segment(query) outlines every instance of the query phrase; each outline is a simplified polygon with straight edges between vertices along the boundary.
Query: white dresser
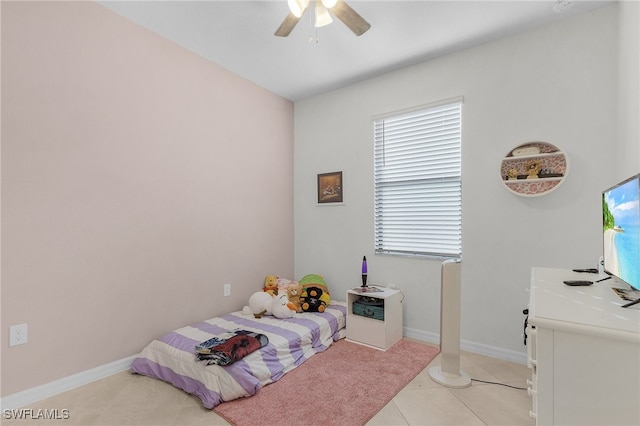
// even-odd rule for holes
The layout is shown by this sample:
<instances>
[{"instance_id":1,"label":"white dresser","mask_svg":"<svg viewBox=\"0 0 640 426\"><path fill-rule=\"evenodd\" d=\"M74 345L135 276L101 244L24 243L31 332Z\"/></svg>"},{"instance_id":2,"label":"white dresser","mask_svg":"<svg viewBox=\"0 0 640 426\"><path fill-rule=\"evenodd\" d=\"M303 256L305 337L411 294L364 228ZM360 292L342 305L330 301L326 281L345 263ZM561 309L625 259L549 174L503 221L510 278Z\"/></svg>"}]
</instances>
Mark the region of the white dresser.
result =
<instances>
[{"instance_id":1,"label":"white dresser","mask_svg":"<svg viewBox=\"0 0 640 426\"><path fill-rule=\"evenodd\" d=\"M576 273L571 270L547 268L533 268L531 279L528 334L528 364L532 371L532 379L529 384L529 392L532 397L532 414L538 425L640 425L640 304L627 309L619 307L624 303L610 287L617 285L612 278L586 287L571 287L563 284L563 280L598 280L597 274Z\"/></svg>"}]
</instances>

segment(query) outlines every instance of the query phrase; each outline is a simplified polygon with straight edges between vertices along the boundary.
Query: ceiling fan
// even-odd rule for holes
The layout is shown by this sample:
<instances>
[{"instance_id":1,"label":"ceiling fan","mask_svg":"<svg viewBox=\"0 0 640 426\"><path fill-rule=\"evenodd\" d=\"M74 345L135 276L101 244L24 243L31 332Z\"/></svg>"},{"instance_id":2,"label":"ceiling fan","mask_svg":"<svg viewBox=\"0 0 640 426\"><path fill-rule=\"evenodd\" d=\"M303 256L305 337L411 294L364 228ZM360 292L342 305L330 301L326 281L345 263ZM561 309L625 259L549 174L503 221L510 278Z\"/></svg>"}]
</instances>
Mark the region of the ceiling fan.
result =
<instances>
[{"instance_id":1,"label":"ceiling fan","mask_svg":"<svg viewBox=\"0 0 640 426\"><path fill-rule=\"evenodd\" d=\"M362 35L370 28L370 24L346 3L342 0L315 0L315 26L320 27L328 24L332 22L330 11L358 36ZM311 0L288 0L290 12L275 33L276 36L287 37L296 25L308 7Z\"/></svg>"}]
</instances>

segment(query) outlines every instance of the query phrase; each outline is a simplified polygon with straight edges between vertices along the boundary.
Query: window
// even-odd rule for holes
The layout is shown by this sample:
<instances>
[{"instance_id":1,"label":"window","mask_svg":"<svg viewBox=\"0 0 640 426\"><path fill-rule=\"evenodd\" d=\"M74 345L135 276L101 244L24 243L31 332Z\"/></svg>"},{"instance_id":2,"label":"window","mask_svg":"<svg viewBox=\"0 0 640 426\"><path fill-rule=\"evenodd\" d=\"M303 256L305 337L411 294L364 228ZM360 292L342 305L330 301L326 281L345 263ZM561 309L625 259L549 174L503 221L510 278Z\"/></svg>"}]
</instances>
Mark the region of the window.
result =
<instances>
[{"instance_id":1,"label":"window","mask_svg":"<svg viewBox=\"0 0 640 426\"><path fill-rule=\"evenodd\" d=\"M461 116L462 98L420 109L374 119L374 146L375 252L382 254L403 254L461 258Z\"/></svg>"}]
</instances>

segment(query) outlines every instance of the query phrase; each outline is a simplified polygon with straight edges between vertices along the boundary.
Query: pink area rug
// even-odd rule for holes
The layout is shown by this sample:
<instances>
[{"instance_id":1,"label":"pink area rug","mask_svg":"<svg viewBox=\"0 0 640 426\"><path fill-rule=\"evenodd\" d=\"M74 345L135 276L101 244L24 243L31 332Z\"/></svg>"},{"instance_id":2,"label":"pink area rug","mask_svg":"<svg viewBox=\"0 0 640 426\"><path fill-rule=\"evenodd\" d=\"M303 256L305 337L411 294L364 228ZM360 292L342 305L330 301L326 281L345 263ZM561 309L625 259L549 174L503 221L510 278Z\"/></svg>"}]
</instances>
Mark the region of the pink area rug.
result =
<instances>
[{"instance_id":1,"label":"pink area rug","mask_svg":"<svg viewBox=\"0 0 640 426\"><path fill-rule=\"evenodd\" d=\"M273 384L265 386L255 396L222 403L213 410L235 426L247 426L326 425L345 426L364 425L402 389L425 368L439 352L439 348L425 345L405 339L401 340L385 352L342 340L335 343L324 352L317 354Z\"/></svg>"}]
</instances>

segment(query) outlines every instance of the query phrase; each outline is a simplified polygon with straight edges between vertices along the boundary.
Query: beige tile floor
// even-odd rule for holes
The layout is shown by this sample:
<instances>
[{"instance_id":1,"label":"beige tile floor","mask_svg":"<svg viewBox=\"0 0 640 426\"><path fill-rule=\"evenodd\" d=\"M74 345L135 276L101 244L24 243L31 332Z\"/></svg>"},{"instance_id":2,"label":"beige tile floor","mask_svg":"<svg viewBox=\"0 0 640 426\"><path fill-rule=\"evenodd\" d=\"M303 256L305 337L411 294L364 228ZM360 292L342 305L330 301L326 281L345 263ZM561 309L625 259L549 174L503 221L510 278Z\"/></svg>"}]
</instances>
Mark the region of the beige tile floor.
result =
<instances>
[{"instance_id":1,"label":"beige tile floor","mask_svg":"<svg viewBox=\"0 0 640 426\"><path fill-rule=\"evenodd\" d=\"M2 417L2 425L88 425L120 426L127 425L227 425L228 423L214 412L203 408L199 400L161 381L124 372L117 374L36 403L26 408L68 410L69 420L8 420ZM366 424L370 426L433 425L535 425L534 421L527 416L532 402L525 391L497 385L473 382L471 387L463 389L450 389L434 383L428 376L429 365L373 418ZM463 351L461 358L461 369L475 379L498 382L524 388L530 374L526 366L499 360ZM438 356L430 365L441 365Z\"/></svg>"}]
</instances>

